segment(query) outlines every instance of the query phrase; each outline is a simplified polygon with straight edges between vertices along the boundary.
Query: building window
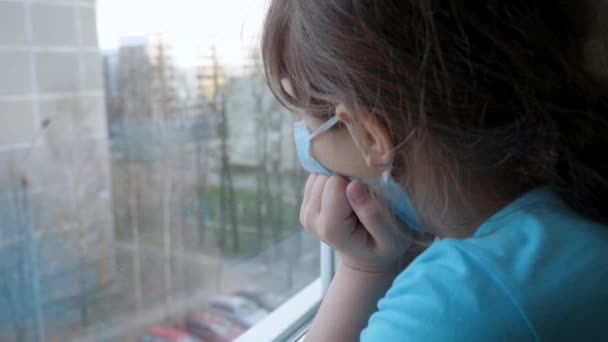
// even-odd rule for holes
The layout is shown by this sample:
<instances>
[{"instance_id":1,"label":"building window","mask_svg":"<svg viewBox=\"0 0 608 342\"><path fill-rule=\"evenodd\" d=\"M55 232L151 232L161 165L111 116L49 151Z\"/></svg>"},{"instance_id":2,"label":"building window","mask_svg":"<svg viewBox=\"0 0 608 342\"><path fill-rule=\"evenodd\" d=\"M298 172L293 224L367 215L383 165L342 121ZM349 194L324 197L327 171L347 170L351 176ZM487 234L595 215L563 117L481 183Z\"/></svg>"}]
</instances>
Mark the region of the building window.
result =
<instances>
[{"instance_id":1,"label":"building window","mask_svg":"<svg viewBox=\"0 0 608 342\"><path fill-rule=\"evenodd\" d=\"M299 306L296 295L307 290L307 299L298 302L318 301L310 287L320 277L319 243L302 230L297 218L306 173L299 168L292 137L292 118L276 101L265 85L258 48L260 27L266 5L264 0L205 1L85 0L81 1L21 0L0 0L0 65L5 75L0 80L0 321L0 341L71 341L92 340L193 341L214 338L233 340L263 320L286 301Z\"/></svg>"}]
</instances>

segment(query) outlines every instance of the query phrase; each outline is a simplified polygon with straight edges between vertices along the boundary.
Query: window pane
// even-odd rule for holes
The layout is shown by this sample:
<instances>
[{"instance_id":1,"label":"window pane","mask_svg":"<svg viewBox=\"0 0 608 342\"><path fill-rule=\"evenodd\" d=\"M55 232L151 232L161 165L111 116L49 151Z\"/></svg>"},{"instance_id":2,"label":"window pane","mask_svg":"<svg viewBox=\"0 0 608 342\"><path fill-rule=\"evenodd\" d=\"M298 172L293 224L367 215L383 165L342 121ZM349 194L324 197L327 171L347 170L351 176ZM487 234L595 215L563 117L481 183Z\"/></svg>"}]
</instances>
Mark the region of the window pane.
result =
<instances>
[{"instance_id":1,"label":"window pane","mask_svg":"<svg viewBox=\"0 0 608 342\"><path fill-rule=\"evenodd\" d=\"M293 119L275 100L265 85L259 54L259 32L264 13L265 0L199 1L92 0L83 1L0 1L0 64L5 75L0 80L0 341L171 341L222 338L233 339L319 276L319 244L301 229L297 219L306 174L299 168L292 137Z\"/></svg>"}]
</instances>

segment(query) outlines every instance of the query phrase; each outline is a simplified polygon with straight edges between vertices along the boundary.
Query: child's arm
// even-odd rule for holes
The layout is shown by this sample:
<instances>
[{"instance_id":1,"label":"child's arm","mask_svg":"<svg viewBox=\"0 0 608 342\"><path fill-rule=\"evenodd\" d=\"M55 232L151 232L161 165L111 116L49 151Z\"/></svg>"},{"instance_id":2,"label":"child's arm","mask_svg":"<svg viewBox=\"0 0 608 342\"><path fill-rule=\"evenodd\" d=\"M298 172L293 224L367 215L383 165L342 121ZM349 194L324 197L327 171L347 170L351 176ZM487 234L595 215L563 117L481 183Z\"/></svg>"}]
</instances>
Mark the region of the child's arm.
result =
<instances>
[{"instance_id":1,"label":"child's arm","mask_svg":"<svg viewBox=\"0 0 608 342\"><path fill-rule=\"evenodd\" d=\"M376 309L377 302L384 294L390 286L397 272L375 273L356 270L341 263L337 272L328 290L320 308L306 337L306 341L359 341L359 335L365 327L370 316Z\"/></svg>"},{"instance_id":2,"label":"child's arm","mask_svg":"<svg viewBox=\"0 0 608 342\"><path fill-rule=\"evenodd\" d=\"M411 244L403 232L383 214L384 210L379 202L374 199L365 185L357 181L349 183L345 178L338 176L313 175L309 177L305 189L300 218L304 226L315 236L335 248L340 255L341 264L307 336L307 341L358 341L360 332L365 327L370 316L376 309L376 304L391 285L392 281L403 267L403 258Z\"/></svg>"}]
</instances>

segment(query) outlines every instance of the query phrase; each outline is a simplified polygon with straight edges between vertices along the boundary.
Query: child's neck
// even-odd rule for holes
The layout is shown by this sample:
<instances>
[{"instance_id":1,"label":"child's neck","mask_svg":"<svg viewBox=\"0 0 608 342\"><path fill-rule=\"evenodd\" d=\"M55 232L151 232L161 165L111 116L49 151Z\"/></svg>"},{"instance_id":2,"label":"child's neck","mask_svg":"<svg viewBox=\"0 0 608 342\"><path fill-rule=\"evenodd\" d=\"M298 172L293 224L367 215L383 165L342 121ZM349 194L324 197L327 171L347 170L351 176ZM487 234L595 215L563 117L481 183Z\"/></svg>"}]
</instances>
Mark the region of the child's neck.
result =
<instances>
[{"instance_id":1,"label":"child's neck","mask_svg":"<svg viewBox=\"0 0 608 342\"><path fill-rule=\"evenodd\" d=\"M496 192L494 187L484 186L479 184L473 190L471 186L466 194L458 195L453 194L447 201L447 207L444 211L443 218L433 224L434 229L438 237L443 238L466 238L474 235L479 227L492 216L503 208L519 196L521 192L510 194L500 194Z\"/></svg>"}]
</instances>

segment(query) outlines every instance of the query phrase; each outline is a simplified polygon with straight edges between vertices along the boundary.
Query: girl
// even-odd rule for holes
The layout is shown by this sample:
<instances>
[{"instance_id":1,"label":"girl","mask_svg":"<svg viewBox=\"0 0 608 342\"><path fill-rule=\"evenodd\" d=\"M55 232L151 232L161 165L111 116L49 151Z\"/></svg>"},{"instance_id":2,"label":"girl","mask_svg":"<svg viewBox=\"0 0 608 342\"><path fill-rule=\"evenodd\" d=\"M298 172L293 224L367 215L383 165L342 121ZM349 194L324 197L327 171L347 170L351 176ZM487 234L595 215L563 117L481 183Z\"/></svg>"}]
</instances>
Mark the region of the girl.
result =
<instances>
[{"instance_id":1,"label":"girl","mask_svg":"<svg viewBox=\"0 0 608 342\"><path fill-rule=\"evenodd\" d=\"M311 341L469 341L608 340L608 248L608 166L603 156L608 146L608 85L599 16L605 1L476 0L272 0L265 24L262 49L267 79L272 90L285 105L302 113L302 121L296 125L296 142L303 166L312 173L306 184L300 217L304 227L339 252L340 266L306 338ZM430 233L439 239L414 259L415 245L425 245Z\"/></svg>"}]
</instances>

